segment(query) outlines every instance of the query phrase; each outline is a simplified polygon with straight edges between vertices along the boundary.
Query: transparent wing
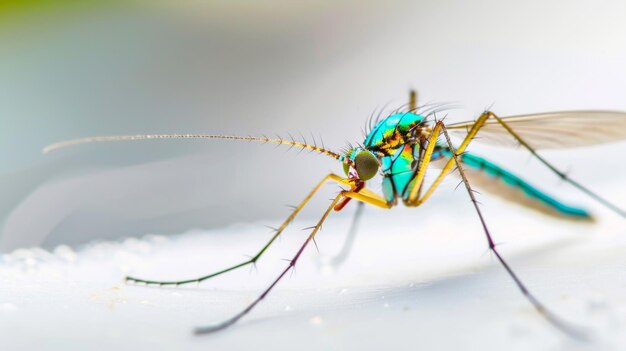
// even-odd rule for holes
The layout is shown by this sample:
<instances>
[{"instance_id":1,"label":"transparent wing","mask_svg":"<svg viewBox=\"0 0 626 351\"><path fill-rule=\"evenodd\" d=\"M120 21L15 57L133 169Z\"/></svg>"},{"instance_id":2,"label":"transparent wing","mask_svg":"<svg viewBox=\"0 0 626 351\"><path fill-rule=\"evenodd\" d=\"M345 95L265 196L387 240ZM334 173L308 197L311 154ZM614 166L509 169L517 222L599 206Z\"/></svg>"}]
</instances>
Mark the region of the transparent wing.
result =
<instances>
[{"instance_id":1,"label":"transparent wing","mask_svg":"<svg viewBox=\"0 0 626 351\"><path fill-rule=\"evenodd\" d=\"M563 111L505 117L502 118L510 128L514 131L532 147L536 149L550 149L579 147L611 142L626 139L626 112L610 111ZM489 118L476 136L476 141L499 146L518 146L517 142L497 120ZM474 122L469 121L447 125L447 130L459 137L464 137Z\"/></svg>"}]
</instances>

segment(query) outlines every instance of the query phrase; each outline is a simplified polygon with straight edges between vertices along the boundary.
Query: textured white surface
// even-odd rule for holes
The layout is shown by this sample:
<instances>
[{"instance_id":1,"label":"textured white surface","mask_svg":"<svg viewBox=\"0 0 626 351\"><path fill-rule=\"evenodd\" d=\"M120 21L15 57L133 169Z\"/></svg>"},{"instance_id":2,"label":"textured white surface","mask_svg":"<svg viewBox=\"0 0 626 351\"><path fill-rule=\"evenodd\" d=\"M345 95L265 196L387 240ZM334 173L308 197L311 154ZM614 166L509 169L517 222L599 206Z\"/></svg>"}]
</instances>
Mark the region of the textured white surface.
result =
<instances>
[{"instance_id":1,"label":"textured white surface","mask_svg":"<svg viewBox=\"0 0 626 351\"><path fill-rule=\"evenodd\" d=\"M168 289L123 284L122 277L128 273L148 278L187 278L204 274L244 259L243 254L252 254L270 236L261 224L238 225L208 232L192 232L168 238L157 236L91 244L76 251L62 245L49 253L40 249L20 250L3 256L0 265L0 327L3 349L156 349L272 349L276 350L407 349L529 350L616 349L626 341L626 275L626 231L623 219L594 206L599 216L597 224L582 224L558 221L482 196L485 213L502 251L531 290L552 310L567 320L593 330L594 342L576 343L549 326L524 299L504 271L487 252L480 227L463 192L459 190L443 201L436 201L420 209L399 208L389 212L368 208L352 254L345 265L335 271L321 264L319 258L339 249L351 219L347 212L332 217L318 236L319 254L312 245L307 249L294 274L282 281L270 296L233 328L211 336L194 337L191 328L220 321L243 308L277 275L305 238L306 232L299 229L312 225L313 220L297 220L253 270L248 268L201 284Z\"/></svg>"}]
</instances>

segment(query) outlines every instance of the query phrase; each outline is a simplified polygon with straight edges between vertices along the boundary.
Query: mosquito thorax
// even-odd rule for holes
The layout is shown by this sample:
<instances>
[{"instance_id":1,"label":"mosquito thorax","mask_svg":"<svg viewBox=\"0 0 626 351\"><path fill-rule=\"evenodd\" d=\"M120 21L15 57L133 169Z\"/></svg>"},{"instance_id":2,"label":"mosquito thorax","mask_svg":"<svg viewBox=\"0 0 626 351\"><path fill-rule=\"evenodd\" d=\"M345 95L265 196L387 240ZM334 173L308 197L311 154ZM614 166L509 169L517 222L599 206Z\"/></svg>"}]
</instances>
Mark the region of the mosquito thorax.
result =
<instances>
[{"instance_id":1,"label":"mosquito thorax","mask_svg":"<svg viewBox=\"0 0 626 351\"><path fill-rule=\"evenodd\" d=\"M353 166L346 163L343 164L343 168L345 173L348 177L361 179L365 181L374 177L377 173L380 166L379 160L377 158L373 153L358 147L350 150L346 153L346 158L353 160Z\"/></svg>"}]
</instances>

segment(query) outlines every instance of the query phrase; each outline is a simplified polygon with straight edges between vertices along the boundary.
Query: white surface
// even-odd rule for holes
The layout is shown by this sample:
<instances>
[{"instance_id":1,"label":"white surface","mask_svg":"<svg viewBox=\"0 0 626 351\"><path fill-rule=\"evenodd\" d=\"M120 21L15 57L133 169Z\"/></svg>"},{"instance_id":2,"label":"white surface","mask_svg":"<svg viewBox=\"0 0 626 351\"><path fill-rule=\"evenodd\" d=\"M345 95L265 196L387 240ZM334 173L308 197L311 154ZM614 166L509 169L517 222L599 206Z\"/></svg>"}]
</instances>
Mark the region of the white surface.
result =
<instances>
[{"instance_id":1,"label":"white surface","mask_svg":"<svg viewBox=\"0 0 626 351\"><path fill-rule=\"evenodd\" d=\"M366 208L364 221L352 254L346 264L333 272L319 263L320 256L338 251L350 222L349 211L331 217L317 238L320 254L310 245L292 276L285 279L253 312L232 328L214 335L197 337L191 333L193 327L215 323L242 309L278 274L306 236L302 228L310 226L313 221L297 220L259 263L256 271L247 268L198 285L167 289L123 284L124 274L163 279L188 278L213 271L244 259L243 254L253 254L270 235L261 223L235 226L208 232L198 231L168 238L158 236L92 244L75 252L64 245L50 253L40 249L20 250L3 256L0 266L0 327L3 349L163 349L247 349L251 348L280 350L407 349L529 350L616 349L626 341L626 277L623 273L626 262L626 232L623 219L594 206L599 216L597 224L562 222L483 197L485 214L502 252L532 291L553 311L569 321L592 329L595 340L586 344L573 341L548 325L522 296L502 268L487 254L483 234L464 193L460 189L443 201L436 200L420 209L399 208L389 211ZM624 199L624 188L612 193Z\"/></svg>"}]
</instances>

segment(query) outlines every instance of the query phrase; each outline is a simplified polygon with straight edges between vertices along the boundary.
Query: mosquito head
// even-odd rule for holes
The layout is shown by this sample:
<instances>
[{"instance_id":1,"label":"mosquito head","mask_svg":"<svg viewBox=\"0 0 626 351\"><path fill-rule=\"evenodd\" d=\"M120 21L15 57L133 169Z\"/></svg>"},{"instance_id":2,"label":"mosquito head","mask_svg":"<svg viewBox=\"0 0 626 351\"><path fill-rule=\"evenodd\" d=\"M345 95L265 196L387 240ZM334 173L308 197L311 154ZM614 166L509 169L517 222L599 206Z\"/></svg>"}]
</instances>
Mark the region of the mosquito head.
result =
<instances>
[{"instance_id":1,"label":"mosquito head","mask_svg":"<svg viewBox=\"0 0 626 351\"><path fill-rule=\"evenodd\" d=\"M352 160L352 164L344 163L343 166L345 174L349 177L356 178L366 181L374 177L377 173L380 166L379 160L377 158L373 153L360 147L350 149L346 154L346 159Z\"/></svg>"}]
</instances>

